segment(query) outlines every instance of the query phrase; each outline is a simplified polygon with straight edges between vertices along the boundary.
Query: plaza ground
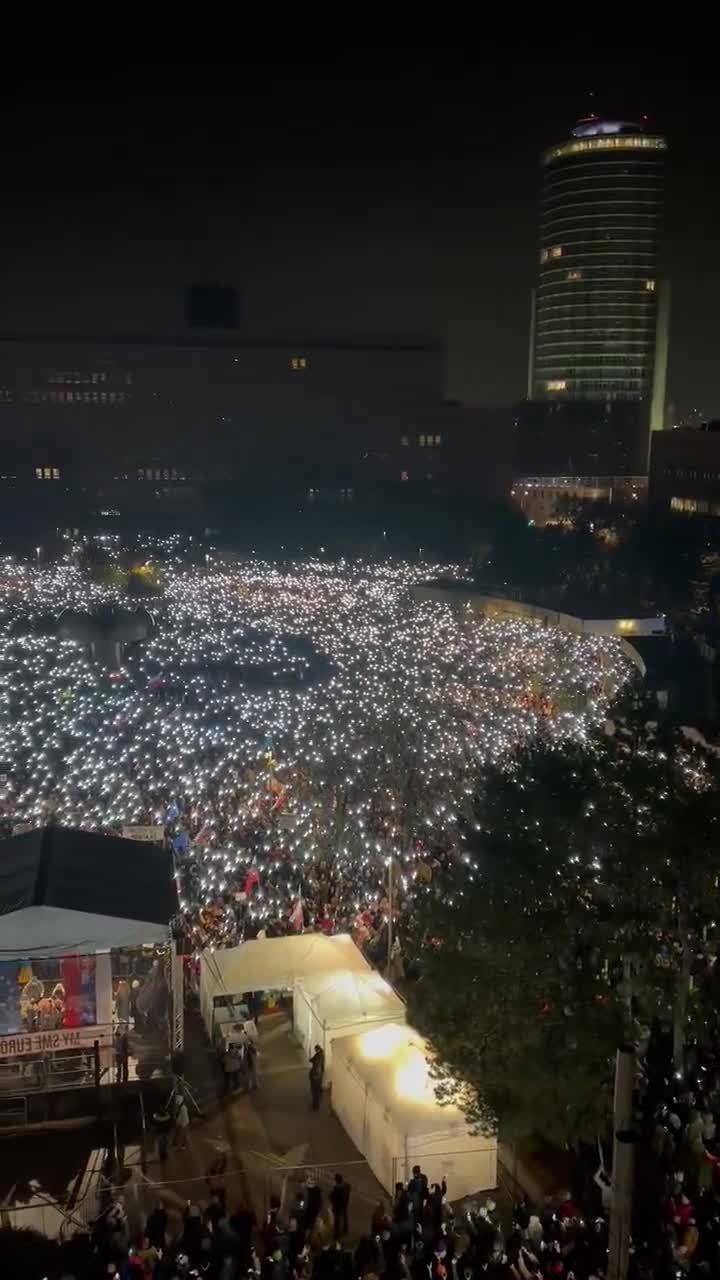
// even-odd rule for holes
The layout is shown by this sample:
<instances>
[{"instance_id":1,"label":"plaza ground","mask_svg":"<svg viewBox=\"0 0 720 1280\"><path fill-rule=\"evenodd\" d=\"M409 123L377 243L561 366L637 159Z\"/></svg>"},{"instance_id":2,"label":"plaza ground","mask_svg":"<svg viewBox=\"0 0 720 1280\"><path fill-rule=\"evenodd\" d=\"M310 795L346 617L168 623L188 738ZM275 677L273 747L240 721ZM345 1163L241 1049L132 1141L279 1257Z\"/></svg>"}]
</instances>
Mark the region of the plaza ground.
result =
<instances>
[{"instance_id":1,"label":"plaza ground","mask_svg":"<svg viewBox=\"0 0 720 1280\"><path fill-rule=\"evenodd\" d=\"M66 1232L89 1224L97 1211L96 1197L88 1192L94 1178L81 1176L83 1169L106 1162L120 1188L131 1226L140 1229L143 1217L161 1200L178 1221L189 1200L203 1205L209 1198L206 1176L211 1165L223 1154L227 1156L226 1193L231 1210L241 1199L250 1202L261 1224L272 1195L279 1195L287 1207L309 1175L322 1187L324 1206L336 1172L341 1172L352 1188L350 1203L350 1241L369 1231L373 1208L388 1197L333 1113L327 1089L318 1112L311 1109L307 1060L293 1036L289 1006L261 1016L259 1029L258 1090L224 1095L224 1076L196 1009L187 1015L184 1074L201 1113L192 1106L187 1148L171 1146L166 1161L159 1160L151 1116L155 1105L167 1097L171 1086L144 1086L142 1109L136 1090L130 1088L101 1122L67 1132L33 1133L1 1140L0 1201L14 1185L35 1178L43 1185L34 1205L15 1214L13 1224L57 1232L56 1201L66 1201L68 1188L73 1186ZM521 1152L517 1162L506 1149L496 1200L510 1204L513 1171L538 1199L563 1183L561 1171L549 1179L546 1152Z\"/></svg>"}]
</instances>

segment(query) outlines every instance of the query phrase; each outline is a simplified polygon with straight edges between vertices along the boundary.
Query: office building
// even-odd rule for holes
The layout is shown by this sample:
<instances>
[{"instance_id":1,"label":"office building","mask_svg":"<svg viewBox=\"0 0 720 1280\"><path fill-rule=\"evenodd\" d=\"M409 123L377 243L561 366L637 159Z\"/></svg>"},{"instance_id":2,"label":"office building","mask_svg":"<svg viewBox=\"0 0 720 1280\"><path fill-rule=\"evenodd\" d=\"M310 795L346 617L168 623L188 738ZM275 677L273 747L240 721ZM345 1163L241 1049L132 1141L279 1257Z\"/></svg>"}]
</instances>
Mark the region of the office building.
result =
<instances>
[{"instance_id":1,"label":"office building","mask_svg":"<svg viewBox=\"0 0 720 1280\"><path fill-rule=\"evenodd\" d=\"M506 499L510 490L510 423L494 415L445 401L445 348L433 340L320 342L243 340L237 334L196 332L160 339L144 336L104 338L0 336L0 474L6 509L14 491L16 510L29 510L24 492L29 484L42 499L43 512L68 525L82 518L81 506L122 515L164 511L169 515L198 512L217 496L273 494L315 501L354 501L363 492L397 489L447 493L459 488L489 498ZM205 524L216 524L216 513L206 512Z\"/></svg>"},{"instance_id":2,"label":"office building","mask_svg":"<svg viewBox=\"0 0 720 1280\"><path fill-rule=\"evenodd\" d=\"M656 511L668 514L675 513L691 517L720 518L720 422L712 421L703 428L690 427L664 431L653 436L652 447L649 496L651 505Z\"/></svg>"},{"instance_id":3,"label":"office building","mask_svg":"<svg viewBox=\"0 0 720 1280\"><path fill-rule=\"evenodd\" d=\"M528 398L603 401L642 401L647 407L651 426L662 429L667 355L667 293L659 274L663 202L663 174L666 140L642 124L608 121L593 117L578 123L569 140L549 148L543 156L538 277L534 299Z\"/></svg>"},{"instance_id":4,"label":"office building","mask_svg":"<svg viewBox=\"0 0 720 1280\"><path fill-rule=\"evenodd\" d=\"M527 401L517 408L515 466L516 476L593 477L592 489L617 490L615 478L647 476L650 433L664 427L668 337L669 285L661 276L661 249L665 139L642 123L608 120L593 116L578 122L569 139L547 149L543 155L538 272L532 305Z\"/></svg>"}]
</instances>

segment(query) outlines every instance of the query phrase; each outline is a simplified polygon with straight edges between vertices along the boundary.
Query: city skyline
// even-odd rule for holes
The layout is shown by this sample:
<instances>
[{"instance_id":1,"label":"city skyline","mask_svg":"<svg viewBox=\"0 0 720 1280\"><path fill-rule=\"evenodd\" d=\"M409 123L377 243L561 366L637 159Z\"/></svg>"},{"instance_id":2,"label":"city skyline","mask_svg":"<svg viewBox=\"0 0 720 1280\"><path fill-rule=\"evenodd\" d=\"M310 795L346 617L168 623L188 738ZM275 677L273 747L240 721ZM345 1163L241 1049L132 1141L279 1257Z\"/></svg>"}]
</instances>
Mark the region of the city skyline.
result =
<instances>
[{"instance_id":1,"label":"city skyline","mask_svg":"<svg viewBox=\"0 0 720 1280\"><path fill-rule=\"evenodd\" d=\"M52 68L4 85L4 107L15 126L8 150L0 224L4 230L2 332L165 332L182 321L183 288L194 280L213 279L240 289L240 331L248 337L296 334L311 337L422 333L448 341L450 394L477 404L510 404L525 394L530 293L535 273L541 151L566 137L585 108L649 112L669 141L666 268L674 286L668 397L678 405L700 403L710 415L720 411L712 326L718 257L711 220L717 172L707 144L717 113L708 82L676 55L608 57L601 49L579 61L569 55L548 87L527 50L503 50L493 79L474 76L475 64L459 51L412 51L403 57L392 51L341 51L334 63L204 67L143 65L64 79Z\"/></svg>"}]
</instances>

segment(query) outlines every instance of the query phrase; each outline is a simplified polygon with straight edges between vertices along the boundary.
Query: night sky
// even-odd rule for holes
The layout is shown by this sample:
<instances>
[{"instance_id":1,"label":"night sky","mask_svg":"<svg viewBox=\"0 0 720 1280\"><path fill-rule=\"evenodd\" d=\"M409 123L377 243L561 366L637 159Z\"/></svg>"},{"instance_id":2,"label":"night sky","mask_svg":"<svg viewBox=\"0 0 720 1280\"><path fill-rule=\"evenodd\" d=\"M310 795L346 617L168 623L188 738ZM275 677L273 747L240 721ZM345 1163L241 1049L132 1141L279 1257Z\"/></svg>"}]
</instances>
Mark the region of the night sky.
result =
<instances>
[{"instance_id":1,"label":"night sky","mask_svg":"<svg viewBox=\"0 0 720 1280\"><path fill-rule=\"evenodd\" d=\"M474 59L457 50L340 50L332 61L203 65L115 65L106 57L33 62L32 75L3 83L4 145L0 249L2 331L164 334L182 325L182 288L192 280L215 279L242 291L242 336L328 338L425 334L446 338L449 348L449 394L480 404L509 404L525 393L529 297L534 277L540 150L567 135L575 119L593 106L609 114L648 113L670 140L667 191L667 266L673 282L670 398L720 416L717 316L720 279L718 101L712 63L639 49L629 53L570 45L545 49L484 48Z\"/></svg>"}]
</instances>

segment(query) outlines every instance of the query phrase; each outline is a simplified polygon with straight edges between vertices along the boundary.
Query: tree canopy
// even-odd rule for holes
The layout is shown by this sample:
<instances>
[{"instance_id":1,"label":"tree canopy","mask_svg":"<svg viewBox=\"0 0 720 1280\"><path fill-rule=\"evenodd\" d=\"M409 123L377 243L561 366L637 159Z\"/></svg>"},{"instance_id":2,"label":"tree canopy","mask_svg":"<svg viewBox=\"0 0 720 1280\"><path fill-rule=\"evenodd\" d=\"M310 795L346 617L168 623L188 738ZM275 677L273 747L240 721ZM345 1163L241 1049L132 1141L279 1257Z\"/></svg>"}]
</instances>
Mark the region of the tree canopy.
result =
<instances>
[{"instance_id":1,"label":"tree canopy","mask_svg":"<svg viewBox=\"0 0 720 1280\"><path fill-rule=\"evenodd\" d=\"M539 1130L557 1142L592 1136L603 1129L608 1112L614 1050L625 1038L638 1039L654 1016L675 1022L676 1057L690 1029L697 1032L705 1018L700 981L692 992L691 973L696 955L706 951L720 866L720 766L713 752L675 730L660 733L641 704L615 720L614 733L601 732L584 747L553 747L540 742L518 753L510 766L490 773L476 802L476 824L466 832L466 855L421 901L412 938L421 976L412 993L412 1015L437 1054L438 1096L459 1101L476 1124L497 1123L506 1138Z\"/></svg>"}]
</instances>

